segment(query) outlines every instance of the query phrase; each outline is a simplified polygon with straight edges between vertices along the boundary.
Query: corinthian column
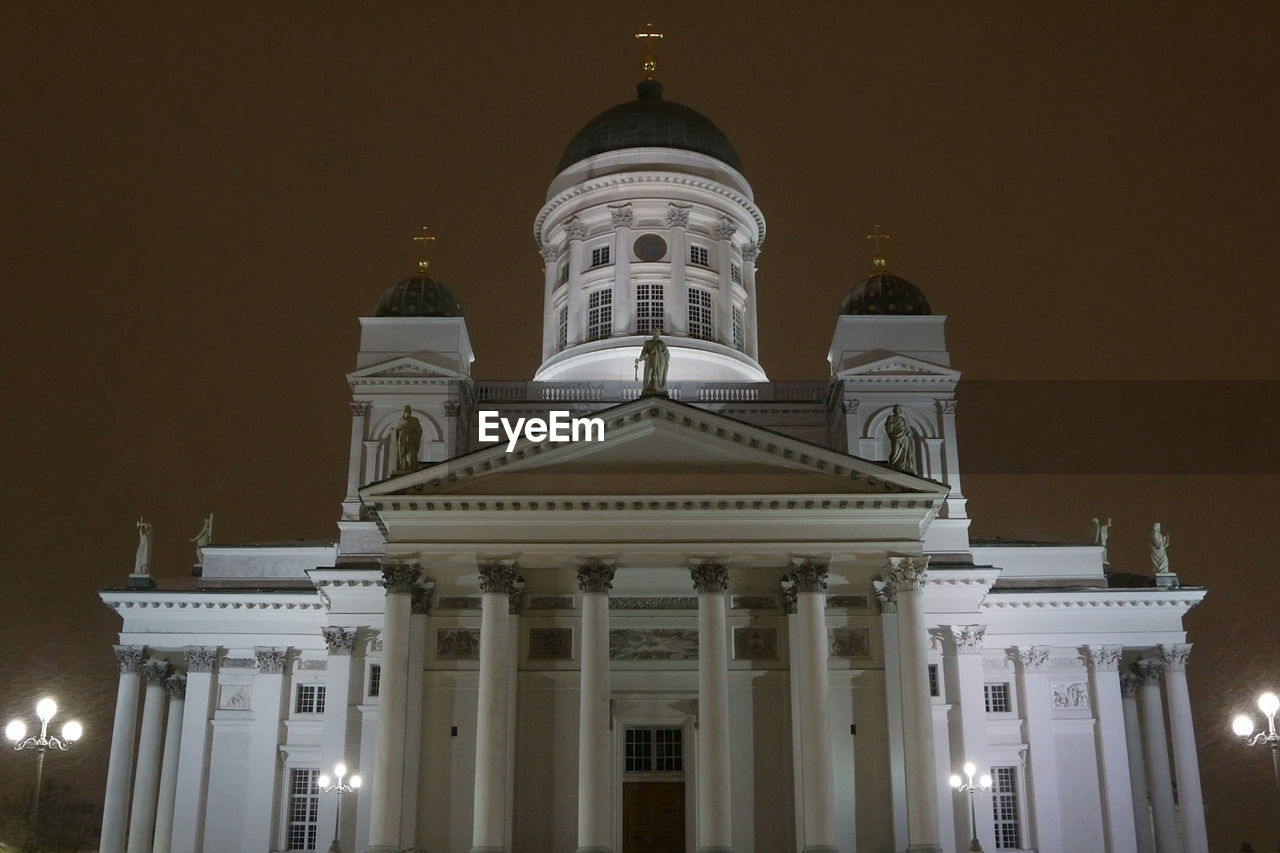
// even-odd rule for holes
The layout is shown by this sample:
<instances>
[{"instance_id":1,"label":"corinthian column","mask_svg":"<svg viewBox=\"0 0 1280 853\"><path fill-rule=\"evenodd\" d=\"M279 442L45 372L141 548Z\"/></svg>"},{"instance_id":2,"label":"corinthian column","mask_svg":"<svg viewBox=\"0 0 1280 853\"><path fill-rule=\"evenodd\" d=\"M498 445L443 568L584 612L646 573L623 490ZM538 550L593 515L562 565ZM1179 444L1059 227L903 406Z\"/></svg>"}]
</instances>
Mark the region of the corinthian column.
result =
<instances>
[{"instance_id":1,"label":"corinthian column","mask_svg":"<svg viewBox=\"0 0 1280 853\"><path fill-rule=\"evenodd\" d=\"M1098 767L1101 776L1104 829L1110 851L1132 851L1137 849L1131 782L1126 744L1126 731L1118 668L1123 648L1115 645L1086 647L1084 658L1089 670L1089 691L1097 724L1095 734Z\"/></svg>"},{"instance_id":2,"label":"corinthian column","mask_svg":"<svg viewBox=\"0 0 1280 853\"><path fill-rule=\"evenodd\" d=\"M923 589L928 557L889 557L892 582L897 603L906 780L909 853L941 853L938 796L932 712L928 681L928 642L924 614Z\"/></svg>"},{"instance_id":3,"label":"corinthian column","mask_svg":"<svg viewBox=\"0 0 1280 853\"><path fill-rule=\"evenodd\" d=\"M516 578L515 560L497 560L482 564L479 568L482 605L482 616L477 717L472 853L505 853L507 847L505 814L507 782L508 680L504 659L508 650L509 602Z\"/></svg>"},{"instance_id":4,"label":"corinthian column","mask_svg":"<svg viewBox=\"0 0 1280 853\"><path fill-rule=\"evenodd\" d=\"M208 781L208 768L211 743L211 729L209 722L213 711L214 687L213 667L217 654L217 647L186 647L186 682L181 747L178 762L174 813L176 818L171 837L171 850L175 853L196 853L202 844Z\"/></svg>"},{"instance_id":5,"label":"corinthian column","mask_svg":"<svg viewBox=\"0 0 1280 853\"><path fill-rule=\"evenodd\" d=\"M1186 675L1186 665L1192 648L1191 644L1159 645L1159 650L1165 666L1165 683L1169 706L1169 718L1178 796L1179 813L1185 853L1208 853L1208 846L1201 785Z\"/></svg>"},{"instance_id":6,"label":"corinthian column","mask_svg":"<svg viewBox=\"0 0 1280 853\"><path fill-rule=\"evenodd\" d=\"M140 672L146 660L146 649L142 646L115 646L115 652L120 674L111 745L100 839L100 853L123 853L125 848L137 713Z\"/></svg>"},{"instance_id":7,"label":"corinthian column","mask_svg":"<svg viewBox=\"0 0 1280 853\"><path fill-rule=\"evenodd\" d=\"M596 560L579 561L578 582L582 595L579 746L578 769L578 853L608 853L611 849L611 817L609 729L608 597L617 564Z\"/></svg>"},{"instance_id":8,"label":"corinthian column","mask_svg":"<svg viewBox=\"0 0 1280 853\"><path fill-rule=\"evenodd\" d=\"M1138 853L1156 853L1152 825L1152 816L1147 786L1137 696L1143 680L1134 674L1126 673L1120 676L1127 753L1131 786L1131 796Z\"/></svg>"},{"instance_id":9,"label":"corinthian column","mask_svg":"<svg viewBox=\"0 0 1280 853\"><path fill-rule=\"evenodd\" d=\"M176 675L169 678L164 685L169 697L169 702L162 760L152 853L170 853L177 779L177 768L181 745L186 689L186 675Z\"/></svg>"},{"instance_id":10,"label":"corinthian column","mask_svg":"<svg viewBox=\"0 0 1280 853\"><path fill-rule=\"evenodd\" d=\"M826 561L807 558L794 558L789 576L796 598L798 652L797 657L798 669L793 674L798 695L801 766L801 792L803 800L803 853L836 853L834 777L829 730L828 642L825 617L827 568Z\"/></svg>"},{"instance_id":11,"label":"corinthian column","mask_svg":"<svg viewBox=\"0 0 1280 853\"><path fill-rule=\"evenodd\" d=\"M1052 687L1047 669L1051 654L1050 646L1022 646L1017 648L1014 656L1029 752L1028 786L1036 849L1044 851L1058 851L1062 849L1061 809L1058 792L1057 752L1052 719Z\"/></svg>"},{"instance_id":12,"label":"corinthian column","mask_svg":"<svg viewBox=\"0 0 1280 853\"><path fill-rule=\"evenodd\" d=\"M1162 665L1158 660L1145 659L1134 662L1134 672L1142 681L1139 691L1139 700L1146 767L1147 785L1152 806L1156 853L1179 853L1180 849L1177 817L1173 794L1171 774L1159 680Z\"/></svg>"},{"instance_id":13,"label":"corinthian column","mask_svg":"<svg viewBox=\"0 0 1280 853\"><path fill-rule=\"evenodd\" d=\"M725 598L727 587L727 569L723 563L696 559L691 565L691 576L698 595L698 631L699 643L698 680L699 684L697 750L697 853L732 853L730 752L728 694L728 646Z\"/></svg>"},{"instance_id":14,"label":"corinthian column","mask_svg":"<svg viewBox=\"0 0 1280 853\"><path fill-rule=\"evenodd\" d=\"M353 682L353 669L362 664L362 659L353 655L357 634L356 629L338 626L321 627L327 650L325 682L325 701L320 740L320 766L327 769L342 761L353 771L361 767L359 751L348 752L348 741L356 741L351 735L350 709L353 704L350 687ZM354 850L356 797L320 797L317 823L322 827L335 825L340 802L343 812L340 823L342 834L340 841L343 850ZM363 756L367 765L369 756Z\"/></svg>"},{"instance_id":15,"label":"corinthian column","mask_svg":"<svg viewBox=\"0 0 1280 853\"><path fill-rule=\"evenodd\" d=\"M152 846L160 765L165 696L164 684L171 672L171 667L166 661L150 660L142 667L146 682L137 765L130 817L127 846L128 853L148 853Z\"/></svg>"},{"instance_id":16,"label":"corinthian column","mask_svg":"<svg viewBox=\"0 0 1280 853\"><path fill-rule=\"evenodd\" d=\"M402 808L404 758L403 747L406 731L409 636L413 588L422 571L416 562L389 560L382 565L385 594L384 617L381 635L382 649L381 676L376 727L369 842L369 851L399 851L402 847L400 836Z\"/></svg>"},{"instance_id":17,"label":"corinthian column","mask_svg":"<svg viewBox=\"0 0 1280 853\"><path fill-rule=\"evenodd\" d=\"M372 407L369 401L357 401L350 404L352 419L346 496L343 502L343 519L359 519L360 504L358 491L360 486L361 462L363 454L367 417Z\"/></svg>"}]
</instances>

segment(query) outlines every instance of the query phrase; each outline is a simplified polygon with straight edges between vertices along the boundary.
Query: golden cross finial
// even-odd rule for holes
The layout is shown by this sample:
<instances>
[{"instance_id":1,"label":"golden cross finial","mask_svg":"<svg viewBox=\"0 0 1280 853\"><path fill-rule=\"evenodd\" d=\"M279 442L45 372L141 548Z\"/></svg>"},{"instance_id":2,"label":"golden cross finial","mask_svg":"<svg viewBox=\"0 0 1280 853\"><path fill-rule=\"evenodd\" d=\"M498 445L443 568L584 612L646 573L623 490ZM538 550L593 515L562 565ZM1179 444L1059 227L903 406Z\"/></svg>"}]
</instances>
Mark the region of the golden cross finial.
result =
<instances>
[{"instance_id":1,"label":"golden cross finial","mask_svg":"<svg viewBox=\"0 0 1280 853\"><path fill-rule=\"evenodd\" d=\"M876 270L882 270L886 269L886 260L882 253L881 246L881 241L890 239L891 235L881 232L881 226L877 224L874 229L873 233L866 235L868 240L874 241L874 250L873 263Z\"/></svg>"},{"instance_id":2,"label":"golden cross finial","mask_svg":"<svg viewBox=\"0 0 1280 853\"><path fill-rule=\"evenodd\" d=\"M642 60L642 68L648 80L653 80L657 68L656 47L656 41L664 37L662 33L654 32L653 26L650 22L646 27L646 31L634 34L634 39L641 40L646 52Z\"/></svg>"},{"instance_id":3,"label":"golden cross finial","mask_svg":"<svg viewBox=\"0 0 1280 853\"><path fill-rule=\"evenodd\" d=\"M419 244L419 258L417 262L419 273L425 273L430 264L427 254L427 243L430 241L435 241L437 237L429 235L429 230L428 226L421 226L421 234L413 237L414 242Z\"/></svg>"}]
</instances>

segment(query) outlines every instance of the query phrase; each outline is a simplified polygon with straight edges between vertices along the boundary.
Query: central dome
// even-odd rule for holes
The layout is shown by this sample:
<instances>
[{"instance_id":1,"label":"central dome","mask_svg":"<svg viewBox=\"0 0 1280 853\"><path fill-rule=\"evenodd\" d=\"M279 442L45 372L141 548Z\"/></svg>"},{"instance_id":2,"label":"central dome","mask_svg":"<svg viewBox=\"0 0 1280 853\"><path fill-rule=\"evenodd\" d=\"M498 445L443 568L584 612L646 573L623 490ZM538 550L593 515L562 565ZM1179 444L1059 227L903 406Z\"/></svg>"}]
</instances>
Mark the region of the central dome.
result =
<instances>
[{"instance_id":1,"label":"central dome","mask_svg":"<svg viewBox=\"0 0 1280 853\"><path fill-rule=\"evenodd\" d=\"M710 120L694 109L662 99L662 85L656 81L646 80L637 85L638 99L610 108L587 123L568 144L557 168L557 174L578 162L598 154L625 149L651 147L672 148L696 152L718 159L739 172L742 168L738 155L724 134Z\"/></svg>"}]
</instances>

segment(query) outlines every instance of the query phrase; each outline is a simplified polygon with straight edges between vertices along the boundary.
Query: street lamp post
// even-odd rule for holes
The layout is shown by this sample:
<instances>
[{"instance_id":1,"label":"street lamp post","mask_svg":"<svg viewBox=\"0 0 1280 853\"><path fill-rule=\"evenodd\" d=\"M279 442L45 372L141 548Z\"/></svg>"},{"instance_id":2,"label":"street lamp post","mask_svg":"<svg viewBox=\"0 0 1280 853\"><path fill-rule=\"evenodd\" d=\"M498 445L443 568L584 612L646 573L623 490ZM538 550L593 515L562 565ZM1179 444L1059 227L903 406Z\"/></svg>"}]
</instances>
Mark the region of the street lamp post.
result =
<instances>
[{"instance_id":1,"label":"street lamp post","mask_svg":"<svg viewBox=\"0 0 1280 853\"><path fill-rule=\"evenodd\" d=\"M344 784L343 779L347 772L346 764L340 763L334 766L334 775L337 779L331 784L330 776L323 774L317 778L317 788L324 793L337 793L337 807L335 813L335 826L334 837L328 853L341 853L340 832L342 794L347 793L354 793L362 784L361 776L354 774L349 778L349 784Z\"/></svg>"},{"instance_id":2,"label":"street lamp post","mask_svg":"<svg viewBox=\"0 0 1280 853\"><path fill-rule=\"evenodd\" d=\"M1247 715L1239 715L1233 719L1233 729L1246 745L1252 746L1263 744L1269 746L1272 754L1273 768L1278 794L1280 794L1280 736L1276 729L1276 716L1280 709L1280 698L1268 691L1258 696L1257 705L1260 711L1267 717L1268 731L1255 733L1254 719Z\"/></svg>"},{"instance_id":3,"label":"street lamp post","mask_svg":"<svg viewBox=\"0 0 1280 853\"><path fill-rule=\"evenodd\" d=\"M43 765L45 752L50 749L65 751L80 738L83 732L82 726L76 721L70 721L63 726L61 739L48 735L48 725L57 712L57 705L53 699L47 697L40 700L36 706L36 713L41 723L41 731L39 737L25 737L27 729L22 721L14 719L5 727L5 735L14 745L15 750L33 748L37 750L35 786L30 821L32 835L36 832L38 819Z\"/></svg>"},{"instance_id":4,"label":"street lamp post","mask_svg":"<svg viewBox=\"0 0 1280 853\"><path fill-rule=\"evenodd\" d=\"M973 853L983 853L981 845L977 835L975 802L974 797L975 792L990 790L992 780L990 774L983 774L975 785L974 778L976 767L973 762L967 762L963 767L963 771L967 779L966 783L959 774L952 774L949 781L952 788L959 792L967 793L970 810L971 843L968 849Z\"/></svg>"}]
</instances>

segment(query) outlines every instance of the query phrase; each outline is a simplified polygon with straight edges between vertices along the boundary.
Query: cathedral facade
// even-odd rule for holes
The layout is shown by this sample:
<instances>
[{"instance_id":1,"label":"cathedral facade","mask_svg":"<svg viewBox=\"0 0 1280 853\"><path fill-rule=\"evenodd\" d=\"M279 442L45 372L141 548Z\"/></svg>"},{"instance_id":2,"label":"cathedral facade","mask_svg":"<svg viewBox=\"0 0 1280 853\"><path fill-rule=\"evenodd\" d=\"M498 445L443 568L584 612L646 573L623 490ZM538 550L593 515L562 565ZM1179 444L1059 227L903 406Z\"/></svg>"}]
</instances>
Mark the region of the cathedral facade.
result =
<instances>
[{"instance_id":1,"label":"cathedral facade","mask_svg":"<svg viewBox=\"0 0 1280 853\"><path fill-rule=\"evenodd\" d=\"M771 381L758 360L756 260L765 242L766 224L731 142L701 113L664 98L661 84L645 79L636 97L597 116L570 140L533 227L545 269L541 364L531 380L483 381L470 377L473 356L460 300L426 268L390 288L362 325L351 389L351 439L337 543L204 546L196 583L157 588L143 572L100 598L120 615L120 678L101 840L103 853L336 850L450 853L780 853L1000 850L1208 853L1185 670L1190 649L1181 620L1205 593L1166 573L1146 585L1119 582L1106 563L1105 530L1088 546L971 541L959 459L956 390L944 325L919 288L877 262L836 316L827 376L807 382ZM599 419L601 432L574 440L528 426L555 417ZM523 426L518 436L481 442L484 418Z\"/></svg>"}]
</instances>

